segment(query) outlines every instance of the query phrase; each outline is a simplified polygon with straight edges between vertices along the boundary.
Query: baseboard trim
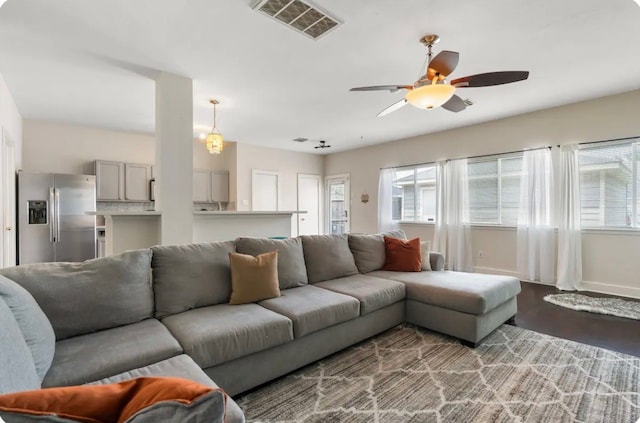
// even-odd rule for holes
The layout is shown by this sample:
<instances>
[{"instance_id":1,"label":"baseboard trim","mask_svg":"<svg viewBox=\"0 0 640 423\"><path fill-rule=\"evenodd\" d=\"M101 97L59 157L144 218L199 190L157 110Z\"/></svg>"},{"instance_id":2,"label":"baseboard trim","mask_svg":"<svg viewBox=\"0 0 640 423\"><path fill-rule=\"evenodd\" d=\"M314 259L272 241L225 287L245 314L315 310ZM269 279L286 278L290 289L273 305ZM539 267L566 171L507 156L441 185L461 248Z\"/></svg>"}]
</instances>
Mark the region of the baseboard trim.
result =
<instances>
[{"instance_id":1,"label":"baseboard trim","mask_svg":"<svg viewBox=\"0 0 640 423\"><path fill-rule=\"evenodd\" d=\"M626 297L640 299L640 288L610 284L599 282L587 281L583 281L580 286L580 291L589 291L593 292Z\"/></svg>"},{"instance_id":2,"label":"baseboard trim","mask_svg":"<svg viewBox=\"0 0 640 423\"><path fill-rule=\"evenodd\" d=\"M504 269L491 268L487 267L475 266L474 269L474 273L491 274L497 275L512 276L517 278L519 277L517 272Z\"/></svg>"},{"instance_id":3,"label":"baseboard trim","mask_svg":"<svg viewBox=\"0 0 640 423\"><path fill-rule=\"evenodd\" d=\"M640 287L634 287L590 281L583 281L578 291L587 291L632 298L640 299ZM516 271L488 267L476 266L473 271L477 273L511 276L521 279ZM550 286L556 286L556 283L549 283L538 281L533 281L523 280L524 282L528 282Z\"/></svg>"}]
</instances>

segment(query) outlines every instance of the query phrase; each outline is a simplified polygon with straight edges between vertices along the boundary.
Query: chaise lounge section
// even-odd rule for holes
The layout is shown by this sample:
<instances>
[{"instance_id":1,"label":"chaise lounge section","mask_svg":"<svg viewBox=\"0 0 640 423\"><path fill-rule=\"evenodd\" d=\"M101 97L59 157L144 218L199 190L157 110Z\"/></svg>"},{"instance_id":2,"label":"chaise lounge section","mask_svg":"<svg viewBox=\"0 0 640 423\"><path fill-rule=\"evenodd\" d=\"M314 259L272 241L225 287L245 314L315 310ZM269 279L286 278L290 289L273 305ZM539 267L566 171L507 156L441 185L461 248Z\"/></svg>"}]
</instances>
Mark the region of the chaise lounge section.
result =
<instances>
[{"instance_id":1,"label":"chaise lounge section","mask_svg":"<svg viewBox=\"0 0 640 423\"><path fill-rule=\"evenodd\" d=\"M22 266L0 270L0 294L25 288L20 301L35 304L31 313L41 313L55 335L43 333L38 342L51 352L50 366L40 365L39 383L0 384L0 393L45 387L114 382L141 376L174 376L186 378L214 387L219 385L230 395L236 395L382 332L406 321L454 336L474 346L517 312L515 298L520 291L520 283L516 278L442 271L444 260L440 254L431 253L428 258L433 271L413 272L384 272L385 249L383 235L360 235L305 236L283 240L240 238L235 241L155 247L82 263L52 263ZM278 250L278 271L281 296L249 304L228 305L231 291L229 253L237 252L254 255ZM234 402L229 401L227 422L243 421L242 413ZM401 230L387 235L406 239ZM6 354L3 346L0 357Z\"/></svg>"}]
</instances>

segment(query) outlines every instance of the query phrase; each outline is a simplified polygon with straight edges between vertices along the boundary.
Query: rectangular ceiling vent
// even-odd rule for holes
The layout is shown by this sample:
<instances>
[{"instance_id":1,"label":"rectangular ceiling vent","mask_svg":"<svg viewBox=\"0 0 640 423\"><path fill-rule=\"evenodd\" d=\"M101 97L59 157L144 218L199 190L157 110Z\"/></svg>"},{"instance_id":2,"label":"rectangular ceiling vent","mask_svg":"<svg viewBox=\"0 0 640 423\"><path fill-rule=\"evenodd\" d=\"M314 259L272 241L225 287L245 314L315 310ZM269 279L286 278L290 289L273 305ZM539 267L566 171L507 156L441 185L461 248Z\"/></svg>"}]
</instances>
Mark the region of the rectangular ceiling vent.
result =
<instances>
[{"instance_id":1,"label":"rectangular ceiling vent","mask_svg":"<svg viewBox=\"0 0 640 423\"><path fill-rule=\"evenodd\" d=\"M342 23L337 19L320 10L317 6L313 6L308 2L300 0L261 0L253 7L258 11L299 32L313 39L317 39L331 31Z\"/></svg>"}]
</instances>

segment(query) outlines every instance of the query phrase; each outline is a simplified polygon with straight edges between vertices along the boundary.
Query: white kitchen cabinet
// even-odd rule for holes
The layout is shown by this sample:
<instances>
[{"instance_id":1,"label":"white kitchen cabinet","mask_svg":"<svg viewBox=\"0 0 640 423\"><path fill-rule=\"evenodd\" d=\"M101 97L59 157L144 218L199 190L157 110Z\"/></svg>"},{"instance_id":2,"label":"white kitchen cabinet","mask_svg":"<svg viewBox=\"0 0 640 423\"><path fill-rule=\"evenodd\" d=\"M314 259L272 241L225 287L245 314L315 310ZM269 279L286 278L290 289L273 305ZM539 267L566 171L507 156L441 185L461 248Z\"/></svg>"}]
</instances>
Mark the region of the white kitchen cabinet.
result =
<instances>
[{"instance_id":1,"label":"white kitchen cabinet","mask_svg":"<svg viewBox=\"0 0 640 423\"><path fill-rule=\"evenodd\" d=\"M213 201L211 199L211 171L204 169L194 169L193 174L193 202L205 203Z\"/></svg>"},{"instance_id":2,"label":"white kitchen cabinet","mask_svg":"<svg viewBox=\"0 0 640 423\"><path fill-rule=\"evenodd\" d=\"M225 203L229 202L229 171L211 171L211 202L221 202Z\"/></svg>"},{"instance_id":3,"label":"white kitchen cabinet","mask_svg":"<svg viewBox=\"0 0 640 423\"><path fill-rule=\"evenodd\" d=\"M124 200L124 172L124 164L120 162L106 161L95 161L96 187L96 199L104 201L120 201Z\"/></svg>"},{"instance_id":4,"label":"white kitchen cabinet","mask_svg":"<svg viewBox=\"0 0 640 423\"><path fill-rule=\"evenodd\" d=\"M150 201L150 181L152 177L152 165L124 163L125 173L125 199L128 201Z\"/></svg>"}]
</instances>

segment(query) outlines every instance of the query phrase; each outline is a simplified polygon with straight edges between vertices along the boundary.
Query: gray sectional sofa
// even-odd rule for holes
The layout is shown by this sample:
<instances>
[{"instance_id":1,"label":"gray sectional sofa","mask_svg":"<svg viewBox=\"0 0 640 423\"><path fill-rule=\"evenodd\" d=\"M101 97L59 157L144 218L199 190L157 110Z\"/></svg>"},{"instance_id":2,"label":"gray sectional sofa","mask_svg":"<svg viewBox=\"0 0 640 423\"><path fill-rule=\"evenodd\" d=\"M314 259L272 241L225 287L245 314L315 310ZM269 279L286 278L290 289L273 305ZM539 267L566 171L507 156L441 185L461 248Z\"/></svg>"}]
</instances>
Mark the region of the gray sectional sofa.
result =
<instances>
[{"instance_id":1,"label":"gray sectional sofa","mask_svg":"<svg viewBox=\"0 0 640 423\"><path fill-rule=\"evenodd\" d=\"M283 240L240 238L234 241L158 247L80 263L47 263L0 269L0 324L8 329L0 332L0 393L67 385L109 383L139 376L179 376L222 388L230 395L236 395L402 323L408 322L458 337L473 346L516 313L516 298L521 286L516 278L443 271L443 256L430 253L431 272L390 272L382 270L385 258L383 234L372 235L305 236ZM281 296L251 304L228 305L231 289L228 253L235 251L253 255L278 249L278 270ZM243 421L242 413L233 401L228 402L227 422ZM387 235L404 238L403 231Z\"/></svg>"}]
</instances>

